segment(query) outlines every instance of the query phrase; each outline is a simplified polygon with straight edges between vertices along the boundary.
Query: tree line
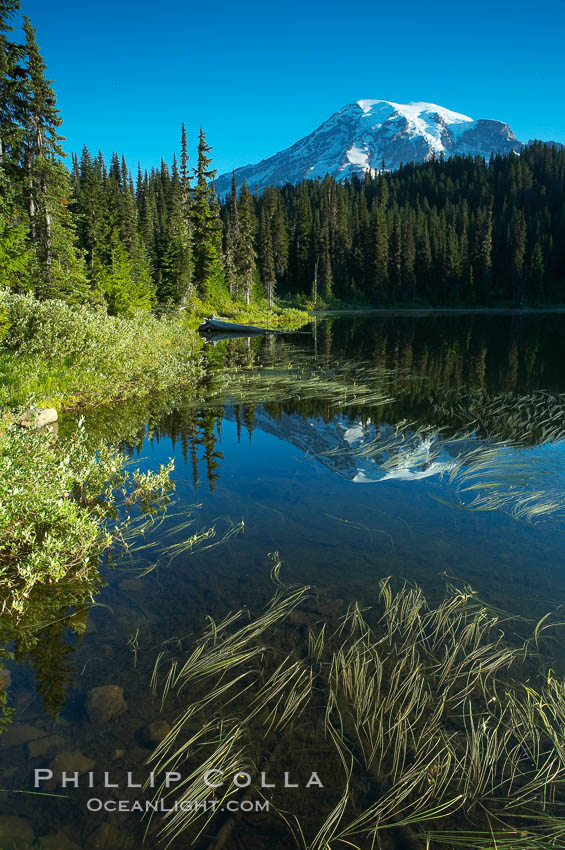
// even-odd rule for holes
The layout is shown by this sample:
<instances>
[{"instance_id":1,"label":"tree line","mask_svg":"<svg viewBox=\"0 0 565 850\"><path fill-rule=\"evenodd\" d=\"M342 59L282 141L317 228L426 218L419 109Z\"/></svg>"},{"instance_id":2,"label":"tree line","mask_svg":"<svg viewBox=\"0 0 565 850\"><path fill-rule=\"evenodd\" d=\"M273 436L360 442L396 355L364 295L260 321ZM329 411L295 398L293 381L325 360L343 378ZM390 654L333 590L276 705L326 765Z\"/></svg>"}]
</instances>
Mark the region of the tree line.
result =
<instances>
[{"instance_id":1,"label":"tree line","mask_svg":"<svg viewBox=\"0 0 565 850\"><path fill-rule=\"evenodd\" d=\"M519 304L563 301L565 290L565 151L537 141L523 150L522 155L492 156L488 161L480 157L462 156L434 159L422 164L408 164L391 174L383 170L339 183L333 177L267 190L256 201L258 263L262 278L286 293L305 292L328 301L334 296L346 301L362 299L372 304L423 301L434 304L487 304L496 300ZM224 217L228 223L233 202L228 198L224 206Z\"/></svg>"},{"instance_id":2,"label":"tree line","mask_svg":"<svg viewBox=\"0 0 565 850\"><path fill-rule=\"evenodd\" d=\"M179 157L150 171L136 170L135 179L125 159L113 153L109 163L84 147L67 168L62 161L61 118L31 22L24 16L23 43L11 40L11 22L20 0L0 0L0 272L4 285L39 296L104 304L110 313L128 315L140 309L182 306L197 300L222 307L232 301L246 304L264 299L273 307L276 295L329 303L334 299L372 303L486 304L499 301L521 304L563 301L565 294L565 151L536 141L518 156L456 157L406 165L392 174L383 169L339 183L332 177L266 189L261 195L244 183L238 191L234 175L231 191L221 200L216 197L210 147L201 129L194 167L190 167L187 132L182 124Z\"/></svg>"},{"instance_id":3,"label":"tree line","mask_svg":"<svg viewBox=\"0 0 565 850\"><path fill-rule=\"evenodd\" d=\"M30 19L24 16L22 44L11 40L12 20L19 8L19 0L0 0L0 269L3 285L19 291L30 291L40 298L57 297L70 301L104 303L112 314L125 314L159 305L179 305L193 295L215 299L225 290L220 210L211 182L215 176L204 133L200 132L196 164L190 171L186 131L182 128L180 166L175 159L171 168L162 163L160 169L144 175L139 169L135 186L125 160L114 154L107 166L101 153L93 157L85 147L79 157L73 155L70 171L62 162L61 118Z\"/></svg>"}]
</instances>

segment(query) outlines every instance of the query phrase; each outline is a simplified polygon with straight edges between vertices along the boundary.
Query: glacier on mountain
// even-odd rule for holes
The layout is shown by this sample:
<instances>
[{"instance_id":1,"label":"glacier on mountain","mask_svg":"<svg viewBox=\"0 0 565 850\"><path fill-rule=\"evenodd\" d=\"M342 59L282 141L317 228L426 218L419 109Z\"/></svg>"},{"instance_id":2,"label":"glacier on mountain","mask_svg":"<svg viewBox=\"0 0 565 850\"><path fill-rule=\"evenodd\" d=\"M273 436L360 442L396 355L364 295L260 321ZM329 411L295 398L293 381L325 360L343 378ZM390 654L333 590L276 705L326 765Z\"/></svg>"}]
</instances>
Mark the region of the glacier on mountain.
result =
<instances>
[{"instance_id":1,"label":"glacier on mountain","mask_svg":"<svg viewBox=\"0 0 565 850\"><path fill-rule=\"evenodd\" d=\"M425 161L433 157L467 154L489 157L491 153L519 152L524 145L516 138L507 124L497 120L476 119L429 102L414 102L403 104L390 101L365 99L345 106L307 136L288 148L258 163L235 169L236 182L239 189L245 178L252 189L298 182L304 179L323 178L327 173L339 180L362 175L369 170L374 174L381 169L394 170L404 163ZM216 180L216 190L221 197L231 188L231 174L224 174Z\"/></svg>"}]
</instances>

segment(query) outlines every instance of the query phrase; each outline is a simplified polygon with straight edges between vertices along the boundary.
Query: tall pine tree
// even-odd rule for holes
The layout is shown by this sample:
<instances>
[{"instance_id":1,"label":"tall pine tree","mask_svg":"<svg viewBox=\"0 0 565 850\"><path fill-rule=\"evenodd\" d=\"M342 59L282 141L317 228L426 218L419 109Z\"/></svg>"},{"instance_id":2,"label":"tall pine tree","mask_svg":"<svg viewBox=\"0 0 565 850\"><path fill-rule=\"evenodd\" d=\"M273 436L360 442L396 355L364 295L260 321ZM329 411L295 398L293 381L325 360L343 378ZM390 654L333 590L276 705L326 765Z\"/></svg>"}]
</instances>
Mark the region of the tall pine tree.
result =
<instances>
[{"instance_id":1,"label":"tall pine tree","mask_svg":"<svg viewBox=\"0 0 565 850\"><path fill-rule=\"evenodd\" d=\"M222 227L218 209L214 202L214 191L210 184L217 172L211 168L210 147L206 141L204 132L201 128L199 139L197 165L193 172L196 180L191 208L191 216L193 247L193 279L198 294L207 297L219 297L224 293L224 276L220 258L221 250Z\"/></svg>"}]
</instances>

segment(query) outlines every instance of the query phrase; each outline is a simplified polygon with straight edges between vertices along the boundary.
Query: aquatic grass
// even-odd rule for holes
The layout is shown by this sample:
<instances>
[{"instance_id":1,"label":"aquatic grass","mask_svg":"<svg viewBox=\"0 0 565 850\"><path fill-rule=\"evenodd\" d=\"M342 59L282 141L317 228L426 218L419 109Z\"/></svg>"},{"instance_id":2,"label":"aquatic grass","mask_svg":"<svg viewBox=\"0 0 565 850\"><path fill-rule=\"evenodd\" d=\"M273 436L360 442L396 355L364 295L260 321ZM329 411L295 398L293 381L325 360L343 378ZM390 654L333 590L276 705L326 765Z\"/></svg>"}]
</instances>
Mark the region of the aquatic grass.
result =
<instances>
[{"instance_id":1,"label":"aquatic grass","mask_svg":"<svg viewBox=\"0 0 565 850\"><path fill-rule=\"evenodd\" d=\"M533 523L543 518L557 520L565 515L565 489L554 485L555 463L552 455L528 457L525 450L503 440L499 443L481 446L459 456L446 477L461 504L473 510L502 510L517 520Z\"/></svg>"},{"instance_id":2,"label":"aquatic grass","mask_svg":"<svg viewBox=\"0 0 565 850\"><path fill-rule=\"evenodd\" d=\"M228 727L226 732L220 728L217 745L203 763L185 777L173 788L169 788L165 779L156 790L155 799L167 799L174 795L179 807L176 811L164 820L159 829L159 838L164 839L167 847L179 833L183 832L196 822L201 821L193 841L197 841L215 814L214 809L206 807L205 803L210 799L210 788L204 778L208 772L219 772L213 775L228 775L233 776L253 769L253 764L246 759L242 740L243 730L239 725ZM219 791L216 801L220 809L226 798L236 795L238 788L226 786L224 791ZM202 733L189 741L190 747L202 738ZM151 825L152 812L147 827L147 833ZM210 726L206 726L205 732L210 731ZM181 805L186 801L189 805L185 807ZM179 765L173 761L172 767Z\"/></svg>"},{"instance_id":3,"label":"aquatic grass","mask_svg":"<svg viewBox=\"0 0 565 850\"><path fill-rule=\"evenodd\" d=\"M524 445L541 445L565 439L565 393L552 394L542 390L531 393L493 393L483 389L465 393L458 390L456 395L447 387L442 400L436 404L436 410L455 424L455 427L470 427L481 437L496 440L507 440Z\"/></svg>"},{"instance_id":4,"label":"aquatic grass","mask_svg":"<svg viewBox=\"0 0 565 850\"><path fill-rule=\"evenodd\" d=\"M390 371L360 362L321 360L315 361L308 355L293 351L293 359L287 361L283 368L279 363L271 366L252 363L243 365L230 363L229 367L216 369L213 378L213 385L207 388L206 404L217 404L219 399L225 404L264 404L287 401L304 402L318 400L337 411L359 406L378 406L390 404L394 398L384 385L390 377ZM282 347L278 355L284 360L286 348Z\"/></svg>"},{"instance_id":5,"label":"aquatic grass","mask_svg":"<svg viewBox=\"0 0 565 850\"><path fill-rule=\"evenodd\" d=\"M178 558L190 556L222 545L233 537L244 532L244 520L235 523L228 517L217 517L211 525L203 526L190 535L174 543L163 545L163 541L168 538L178 536L197 523L196 517L171 524L164 532L160 530L166 519L175 515L162 512L156 517L138 517L132 520L119 539L124 551L120 553L119 558L114 557L114 567L138 578L142 578L161 568L168 569ZM189 513L202 505L194 505L188 507ZM154 559L147 565L147 555L154 555ZM218 528L220 522L226 525L223 530ZM145 542L138 542L141 537ZM142 552L144 557L138 557Z\"/></svg>"},{"instance_id":6,"label":"aquatic grass","mask_svg":"<svg viewBox=\"0 0 565 850\"><path fill-rule=\"evenodd\" d=\"M565 438L565 395L553 396L543 392L519 397L514 394L491 395L481 391L461 396L449 407L447 401L442 412L450 423L440 426L403 420L391 425L381 423L367 430L359 441L319 453L316 457L336 457L342 455L374 463L381 478L398 477L408 473L415 477L436 474L448 484L458 506L474 510L501 510L519 521L533 523L563 516L565 507L565 487L553 483L559 445L550 445ZM263 405L274 403L287 405L290 410L317 401L321 403L327 417L339 417L356 410L381 411L403 397L406 387L410 386L410 374L384 369L365 362L334 361L323 357L314 362L298 351L286 365L259 366L254 363L217 372L208 403ZM547 454L531 450L532 444L546 447ZM284 360L284 346L278 354Z\"/></svg>"},{"instance_id":7,"label":"aquatic grass","mask_svg":"<svg viewBox=\"0 0 565 850\"><path fill-rule=\"evenodd\" d=\"M469 430L449 435L443 430L422 425L415 427L412 423L400 422L396 426L382 425L376 426L374 437L362 440L358 445L338 446L317 456L326 457L343 455L374 462L374 472L381 480L406 474L417 478L434 473L450 487L448 497L433 496L438 500L450 505L449 495L455 497L456 505L465 509L485 511L503 511L518 521L534 523L547 519L558 520L565 516L565 486L555 483L555 468L560 459L548 446L543 454L508 439L481 441Z\"/></svg>"},{"instance_id":8,"label":"aquatic grass","mask_svg":"<svg viewBox=\"0 0 565 850\"><path fill-rule=\"evenodd\" d=\"M288 620L295 607L308 603L310 588L286 588L280 580L278 559L273 568L278 590L262 615L248 622L245 610L230 613L219 624L211 620L184 663L169 657L169 673L162 674L169 650L160 654L152 680L156 692L178 700L191 682L188 704L150 760L160 773L189 758L192 781L198 776L198 762L224 767L223 740L238 740L237 763L262 763L274 737L280 747L304 723L332 745L342 772L342 788L317 824L307 824L294 813L284 815L305 848L375 845L382 830L403 835L409 846L439 846L458 812L463 812L477 847L512 846L517 818L528 820L527 835L546 835L547 848L559 840L557 810L564 801L561 790L565 776L565 684L549 670L542 679L524 671L544 642L549 621L542 619L525 641L508 643L509 619L486 607L468 586L449 585L444 600L430 606L419 587L407 584L394 592L389 579L381 581L377 613L352 604L333 629L309 627L303 642ZM167 840L187 827L200 830L195 813L185 820L170 818L166 831ZM371 786L373 800L358 806L358 782ZM195 748L199 725L206 729Z\"/></svg>"}]
</instances>

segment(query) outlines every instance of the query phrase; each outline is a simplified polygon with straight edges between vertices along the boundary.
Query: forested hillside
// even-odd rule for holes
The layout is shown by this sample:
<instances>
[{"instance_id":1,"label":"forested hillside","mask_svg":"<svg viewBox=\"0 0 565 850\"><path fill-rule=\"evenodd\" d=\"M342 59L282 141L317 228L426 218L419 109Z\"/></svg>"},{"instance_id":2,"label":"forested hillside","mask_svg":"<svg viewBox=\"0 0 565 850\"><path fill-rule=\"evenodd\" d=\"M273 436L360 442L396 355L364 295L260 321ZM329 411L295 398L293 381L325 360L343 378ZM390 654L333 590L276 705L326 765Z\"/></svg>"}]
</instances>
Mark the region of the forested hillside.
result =
<instances>
[{"instance_id":1,"label":"forested hillside","mask_svg":"<svg viewBox=\"0 0 565 850\"><path fill-rule=\"evenodd\" d=\"M174 159L171 169L164 162L149 174L138 171L136 185L124 159L114 154L107 165L101 154L93 156L84 148L80 157L73 156L70 169L63 164L60 129L62 121L30 19L24 16L23 43L11 39L13 19L19 7L19 0L0 0L0 276L3 286L19 292L29 292L40 298L61 298L69 302L105 303L110 314L128 315L154 307L182 305L193 299L222 305L228 297L223 267L221 211L211 182L215 176L204 134L200 131L195 166L190 169L187 136L182 127L180 166ZM245 255L236 273L247 282L249 264L253 275L246 290L261 295L252 248L245 242Z\"/></svg>"},{"instance_id":2,"label":"forested hillside","mask_svg":"<svg viewBox=\"0 0 565 850\"><path fill-rule=\"evenodd\" d=\"M267 190L255 201L258 261L263 281L288 293L313 293L327 301L333 296L349 302L359 298L374 304L420 301L436 304L485 304L504 301L520 304L555 302L565 299L565 151L536 142L519 155L496 156L487 161L480 157L456 157L403 167L399 170L340 183L331 178ZM230 258L230 234L238 213L233 197L227 197L223 212L226 228L226 258ZM246 188L241 191L248 205Z\"/></svg>"},{"instance_id":3,"label":"forested hillside","mask_svg":"<svg viewBox=\"0 0 565 850\"><path fill-rule=\"evenodd\" d=\"M234 187L220 205L215 192L210 148L201 129L192 168L186 129L182 126L179 158L144 173L139 167L134 177L124 158L115 153L109 162L84 148L67 167L62 161L61 119L30 20L24 17L24 44L11 40L10 22L18 8L18 0L0 0L0 273L3 286L40 297L104 304L111 314L130 315L139 310L199 303L220 307L266 299L271 307L277 294L320 305L335 299L379 305L416 302L437 305L511 303L518 305L562 302L565 298L565 151L536 142L517 155L439 159L337 183L332 177L258 192L244 183L238 194Z\"/></svg>"}]
</instances>

